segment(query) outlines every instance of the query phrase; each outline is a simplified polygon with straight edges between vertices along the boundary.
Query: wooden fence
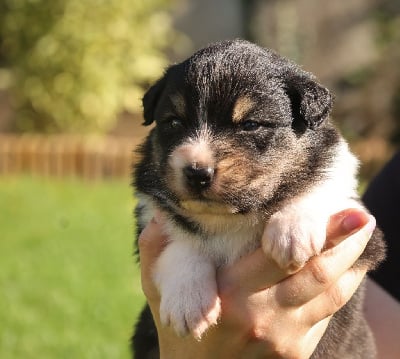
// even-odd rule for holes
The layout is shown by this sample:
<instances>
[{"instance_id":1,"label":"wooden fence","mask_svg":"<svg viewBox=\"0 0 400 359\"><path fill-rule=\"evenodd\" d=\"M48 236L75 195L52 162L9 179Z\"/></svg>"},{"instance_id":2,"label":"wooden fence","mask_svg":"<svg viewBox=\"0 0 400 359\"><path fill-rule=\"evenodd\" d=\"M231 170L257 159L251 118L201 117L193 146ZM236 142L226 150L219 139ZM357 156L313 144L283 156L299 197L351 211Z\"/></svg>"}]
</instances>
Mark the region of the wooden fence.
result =
<instances>
[{"instance_id":1,"label":"wooden fence","mask_svg":"<svg viewBox=\"0 0 400 359\"><path fill-rule=\"evenodd\" d=\"M80 177L91 180L115 177L128 177L131 172L132 164L135 159L134 149L138 141L122 137L92 137L57 135L51 136L26 135L18 136L0 135L0 175L17 174L34 174L46 176L62 177L71 176Z\"/></svg>"}]
</instances>

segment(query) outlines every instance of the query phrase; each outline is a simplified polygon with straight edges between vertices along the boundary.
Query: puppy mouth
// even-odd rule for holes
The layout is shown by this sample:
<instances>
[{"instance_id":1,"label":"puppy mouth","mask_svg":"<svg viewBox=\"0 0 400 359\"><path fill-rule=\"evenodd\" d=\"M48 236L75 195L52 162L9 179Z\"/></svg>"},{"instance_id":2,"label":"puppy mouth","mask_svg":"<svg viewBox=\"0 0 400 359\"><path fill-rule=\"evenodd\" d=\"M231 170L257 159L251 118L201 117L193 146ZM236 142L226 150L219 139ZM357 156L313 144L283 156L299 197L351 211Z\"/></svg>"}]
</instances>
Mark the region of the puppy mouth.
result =
<instances>
[{"instance_id":1,"label":"puppy mouth","mask_svg":"<svg viewBox=\"0 0 400 359\"><path fill-rule=\"evenodd\" d=\"M223 203L211 200L203 199L190 199L186 200L181 200L180 203L181 208L191 213L196 214L221 215L232 215L238 213L238 209L230 205Z\"/></svg>"}]
</instances>

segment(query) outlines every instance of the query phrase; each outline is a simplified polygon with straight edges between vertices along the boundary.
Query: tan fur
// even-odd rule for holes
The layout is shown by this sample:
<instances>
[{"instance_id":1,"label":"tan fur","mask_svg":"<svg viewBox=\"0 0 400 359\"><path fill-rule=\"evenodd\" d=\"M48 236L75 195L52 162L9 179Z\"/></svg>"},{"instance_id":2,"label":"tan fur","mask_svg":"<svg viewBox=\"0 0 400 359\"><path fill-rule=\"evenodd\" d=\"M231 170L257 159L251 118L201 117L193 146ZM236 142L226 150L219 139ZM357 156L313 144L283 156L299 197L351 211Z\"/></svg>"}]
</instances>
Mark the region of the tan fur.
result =
<instances>
[{"instance_id":1,"label":"tan fur","mask_svg":"<svg viewBox=\"0 0 400 359\"><path fill-rule=\"evenodd\" d=\"M203 214L216 215L234 214L236 213L235 209L228 205L221 203L211 201L207 202L196 200L185 200L180 203L181 207L188 211L194 213Z\"/></svg>"},{"instance_id":2,"label":"tan fur","mask_svg":"<svg viewBox=\"0 0 400 359\"><path fill-rule=\"evenodd\" d=\"M244 96L238 98L233 108L232 119L234 123L237 123L243 120L245 116L255 105L255 104L252 99L246 96Z\"/></svg>"}]
</instances>

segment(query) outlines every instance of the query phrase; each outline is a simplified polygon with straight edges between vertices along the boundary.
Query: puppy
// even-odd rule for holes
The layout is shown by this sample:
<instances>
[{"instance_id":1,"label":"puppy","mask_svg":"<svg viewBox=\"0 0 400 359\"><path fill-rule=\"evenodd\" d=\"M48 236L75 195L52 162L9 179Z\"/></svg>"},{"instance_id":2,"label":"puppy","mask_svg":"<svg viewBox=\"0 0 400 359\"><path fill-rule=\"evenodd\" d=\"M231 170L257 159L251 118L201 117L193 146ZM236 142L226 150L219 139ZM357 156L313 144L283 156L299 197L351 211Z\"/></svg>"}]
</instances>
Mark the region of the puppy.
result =
<instances>
[{"instance_id":1,"label":"puppy","mask_svg":"<svg viewBox=\"0 0 400 359\"><path fill-rule=\"evenodd\" d=\"M217 268L233 264L237 259L261 246L267 255L288 271L304 266L309 258L320 253L323 249L327 223L330 215L346 208L361 207L356 191L357 159L350 153L346 143L328 119L333 100L328 90L316 82L313 76L278 54L245 41L236 40L216 43L197 52L184 62L170 67L165 74L143 97L145 125L156 124L139 150L141 159L136 168L134 181L139 201L137 212L139 231L150 221L156 210L162 211L165 222L164 230L171 241L158 260L154 269L154 281L161 294L160 318L163 325L171 326L179 336L193 335L198 341L211 325L216 324L221 311L215 276ZM372 337L362 315L362 293L360 290L346 306L335 315L312 358L373 358L375 352ZM149 309L145 307L132 342L137 358L157 357L157 336ZM372 268L383 258L384 247L381 238L374 236L359 262Z\"/></svg>"}]
</instances>

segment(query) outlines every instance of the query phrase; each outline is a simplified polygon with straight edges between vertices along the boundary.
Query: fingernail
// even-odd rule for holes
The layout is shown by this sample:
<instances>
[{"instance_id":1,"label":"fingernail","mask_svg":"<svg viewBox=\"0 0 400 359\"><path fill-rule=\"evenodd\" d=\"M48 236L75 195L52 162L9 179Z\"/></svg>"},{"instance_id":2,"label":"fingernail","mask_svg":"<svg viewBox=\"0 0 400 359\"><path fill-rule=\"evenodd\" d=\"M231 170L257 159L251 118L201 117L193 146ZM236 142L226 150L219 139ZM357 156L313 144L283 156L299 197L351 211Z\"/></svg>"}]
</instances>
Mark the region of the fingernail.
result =
<instances>
[{"instance_id":1,"label":"fingernail","mask_svg":"<svg viewBox=\"0 0 400 359\"><path fill-rule=\"evenodd\" d=\"M346 232L351 232L363 226L366 222L365 217L363 219L363 216L358 213L348 214L344 219L343 218L342 225Z\"/></svg>"},{"instance_id":2,"label":"fingernail","mask_svg":"<svg viewBox=\"0 0 400 359\"><path fill-rule=\"evenodd\" d=\"M370 235L372 234L376 227L376 220L374 216L370 215L369 216L369 222L366 224L365 229Z\"/></svg>"}]
</instances>

